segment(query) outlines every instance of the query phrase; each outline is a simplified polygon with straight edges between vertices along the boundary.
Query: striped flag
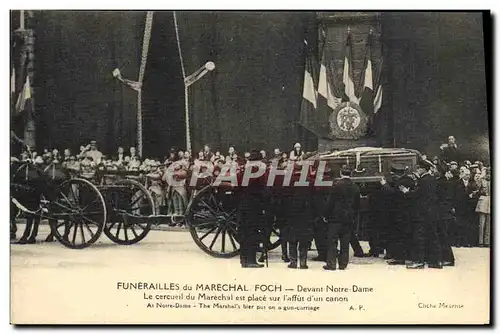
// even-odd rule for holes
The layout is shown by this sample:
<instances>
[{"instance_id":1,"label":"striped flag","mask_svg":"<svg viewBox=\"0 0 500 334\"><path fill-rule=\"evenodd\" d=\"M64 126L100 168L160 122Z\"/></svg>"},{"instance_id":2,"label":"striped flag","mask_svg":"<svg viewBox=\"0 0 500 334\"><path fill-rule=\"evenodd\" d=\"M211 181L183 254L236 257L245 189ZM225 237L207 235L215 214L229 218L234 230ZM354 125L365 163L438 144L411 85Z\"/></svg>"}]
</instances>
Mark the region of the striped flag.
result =
<instances>
[{"instance_id":1,"label":"striped flag","mask_svg":"<svg viewBox=\"0 0 500 334\"><path fill-rule=\"evenodd\" d=\"M382 106L383 90L383 79L382 75L383 69L383 58L381 58L377 69L377 88L374 100L374 113L376 113L380 110Z\"/></svg>"},{"instance_id":2,"label":"striped flag","mask_svg":"<svg viewBox=\"0 0 500 334\"><path fill-rule=\"evenodd\" d=\"M335 66L329 62L325 46L323 49L321 60L318 88L318 117L320 125L319 128L321 133L325 135L329 135L329 118L331 114L337 107L342 102L342 98L336 96L335 92L332 88L332 85L335 85L335 81L336 77L330 69Z\"/></svg>"},{"instance_id":3,"label":"striped flag","mask_svg":"<svg viewBox=\"0 0 500 334\"><path fill-rule=\"evenodd\" d=\"M348 29L344 53L345 53L344 58L343 78L344 90L344 94L343 101L346 102L348 101L351 102L359 103L359 99L356 96L354 80L353 60L352 49L352 38L351 34L350 29Z\"/></svg>"},{"instance_id":4,"label":"striped flag","mask_svg":"<svg viewBox=\"0 0 500 334\"><path fill-rule=\"evenodd\" d=\"M19 95L15 106L16 114L21 114L23 111L28 110L31 112L33 105L32 107L31 99L32 95L30 81L29 76L26 76L26 80L21 91Z\"/></svg>"},{"instance_id":5,"label":"striped flag","mask_svg":"<svg viewBox=\"0 0 500 334\"><path fill-rule=\"evenodd\" d=\"M314 133L315 133L315 123L317 104L317 91L316 87L317 81L317 63L308 44L307 40L304 40L304 46L306 55L305 60L304 78L303 87L303 96L301 106L299 123L305 128Z\"/></svg>"},{"instance_id":6,"label":"striped flag","mask_svg":"<svg viewBox=\"0 0 500 334\"><path fill-rule=\"evenodd\" d=\"M371 116L374 112L374 92L373 73L371 55L372 34L370 30L368 37L366 48L365 61L365 68L362 73L360 82L364 83L363 84L363 91L360 100L360 106L363 111L371 118Z\"/></svg>"}]
</instances>

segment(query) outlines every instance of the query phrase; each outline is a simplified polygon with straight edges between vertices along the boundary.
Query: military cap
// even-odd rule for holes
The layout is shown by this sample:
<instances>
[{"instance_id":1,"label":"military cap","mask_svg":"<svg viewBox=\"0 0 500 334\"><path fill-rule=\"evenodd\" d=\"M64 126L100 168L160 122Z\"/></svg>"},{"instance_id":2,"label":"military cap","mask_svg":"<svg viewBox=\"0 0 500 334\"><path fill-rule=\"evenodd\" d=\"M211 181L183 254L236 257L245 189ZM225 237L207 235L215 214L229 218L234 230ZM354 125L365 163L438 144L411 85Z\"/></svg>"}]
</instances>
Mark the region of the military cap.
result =
<instances>
[{"instance_id":1,"label":"military cap","mask_svg":"<svg viewBox=\"0 0 500 334\"><path fill-rule=\"evenodd\" d=\"M389 171L393 174L403 174L406 172L407 168L407 166L401 163L393 163L391 166L391 171Z\"/></svg>"}]
</instances>

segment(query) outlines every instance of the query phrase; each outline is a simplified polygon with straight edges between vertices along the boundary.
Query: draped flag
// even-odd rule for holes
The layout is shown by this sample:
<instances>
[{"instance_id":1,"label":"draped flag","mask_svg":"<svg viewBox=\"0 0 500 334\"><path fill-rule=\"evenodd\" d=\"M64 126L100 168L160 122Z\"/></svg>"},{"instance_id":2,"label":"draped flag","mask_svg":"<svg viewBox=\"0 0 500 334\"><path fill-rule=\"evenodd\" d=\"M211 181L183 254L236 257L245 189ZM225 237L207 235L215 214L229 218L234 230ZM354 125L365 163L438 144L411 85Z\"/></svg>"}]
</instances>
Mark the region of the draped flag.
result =
<instances>
[{"instance_id":1,"label":"draped flag","mask_svg":"<svg viewBox=\"0 0 500 334\"><path fill-rule=\"evenodd\" d=\"M366 47L365 60L365 67L362 73L360 82L363 83L363 91L360 100L360 106L369 118L374 112L374 90L373 73L371 55L371 51L372 35L371 30L368 38Z\"/></svg>"},{"instance_id":2,"label":"draped flag","mask_svg":"<svg viewBox=\"0 0 500 334\"><path fill-rule=\"evenodd\" d=\"M354 80L353 60L352 49L352 38L350 29L348 29L344 53L345 53L344 58L343 77L344 91L343 102L350 102L359 103L359 99L356 96Z\"/></svg>"},{"instance_id":3,"label":"draped flag","mask_svg":"<svg viewBox=\"0 0 500 334\"><path fill-rule=\"evenodd\" d=\"M336 82L336 76L332 73L331 68L335 66L329 62L328 59L325 46L323 48L320 69L318 88L318 119L320 124L319 128L322 135L329 136L329 118L332 113L338 106L342 102L342 98L337 97L334 90L332 89L332 85L335 86Z\"/></svg>"},{"instance_id":4,"label":"draped flag","mask_svg":"<svg viewBox=\"0 0 500 334\"><path fill-rule=\"evenodd\" d=\"M374 100L374 113L378 113L382 106L383 90L383 79L382 75L383 69L383 58L381 58L376 72L377 74L377 80L376 85L377 83L377 88Z\"/></svg>"},{"instance_id":5,"label":"draped flag","mask_svg":"<svg viewBox=\"0 0 500 334\"><path fill-rule=\"evenodd\" d=\"M16 112L16 114L19 114L26 110L30 111L31 112L33 107L31 101L32 94L31 93L31 89L30 80L28 75L26 75L26 79L22 89L18 97L15 108Z\"/></svg>"},{"instance_id":6,"label":"draped flag","mask_svg":"<svg viewBox=\"0 0 500 334\"><path fill-rule=\"evenodd\" d=\"M15 68L12 68L11 79L11 96L12 98L15 94L16 90L15 82L16 84L15 77Z\"/></svg>"},{"instance_id":7,"label":"draped flag","mask_svg":"<svg viewBox=\"0 0 500 334\"><path fill-rule=\"evenodd\" d=\"M317 80L317 70L316 65L317 63L306 40L304 40L305 54L306 54L305 63L303 89L303 95L300 113L300 120L299 122L303 127L316 134L315 125L316 122L317 96L316 84Z\"/></svg>"}]
</instances>

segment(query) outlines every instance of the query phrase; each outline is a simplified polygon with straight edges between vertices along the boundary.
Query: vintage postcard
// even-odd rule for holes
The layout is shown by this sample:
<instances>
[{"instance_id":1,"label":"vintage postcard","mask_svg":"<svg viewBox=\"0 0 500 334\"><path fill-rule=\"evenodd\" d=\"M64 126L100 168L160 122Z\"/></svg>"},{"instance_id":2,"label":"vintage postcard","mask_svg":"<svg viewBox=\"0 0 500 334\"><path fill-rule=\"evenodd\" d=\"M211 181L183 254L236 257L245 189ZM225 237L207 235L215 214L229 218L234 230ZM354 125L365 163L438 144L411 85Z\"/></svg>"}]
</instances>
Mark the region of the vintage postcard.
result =
<instances>
[{"instance_id":1,"label":"vintage postcard","mask_svg":"<svg viewBox=\"0 0 500 334\"><path fill-rule=\"evenodd\" d=\"M40 324L462 324L487 325L491 323L491 140L491 13L484 11L441 12L423 11L129 11L11 10L10 79L10 322L15 325Z\"/></svg>"}]
</instances>

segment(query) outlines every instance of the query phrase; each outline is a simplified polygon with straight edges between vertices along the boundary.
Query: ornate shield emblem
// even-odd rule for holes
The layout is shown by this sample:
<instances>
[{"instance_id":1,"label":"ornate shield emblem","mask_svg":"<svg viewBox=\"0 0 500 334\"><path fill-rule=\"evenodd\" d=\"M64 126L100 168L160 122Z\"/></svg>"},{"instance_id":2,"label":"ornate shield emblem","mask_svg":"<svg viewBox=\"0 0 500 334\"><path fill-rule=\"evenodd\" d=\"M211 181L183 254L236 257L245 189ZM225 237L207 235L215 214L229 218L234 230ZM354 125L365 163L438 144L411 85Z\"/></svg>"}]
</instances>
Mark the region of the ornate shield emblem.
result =
<instances>
[{"instance_id":1,"label":"ornate shield emblem","mask_svg":"<svg viewBox=\"0 0 500 334\"><path fill-rule=\"evenodd\" d=\"M331 135L334 137L341 139L357 139L366 134L367 128L367 117L358 104L351 102L342 102L332 113L329 120Z\"/></svg>"}]
</instances>

